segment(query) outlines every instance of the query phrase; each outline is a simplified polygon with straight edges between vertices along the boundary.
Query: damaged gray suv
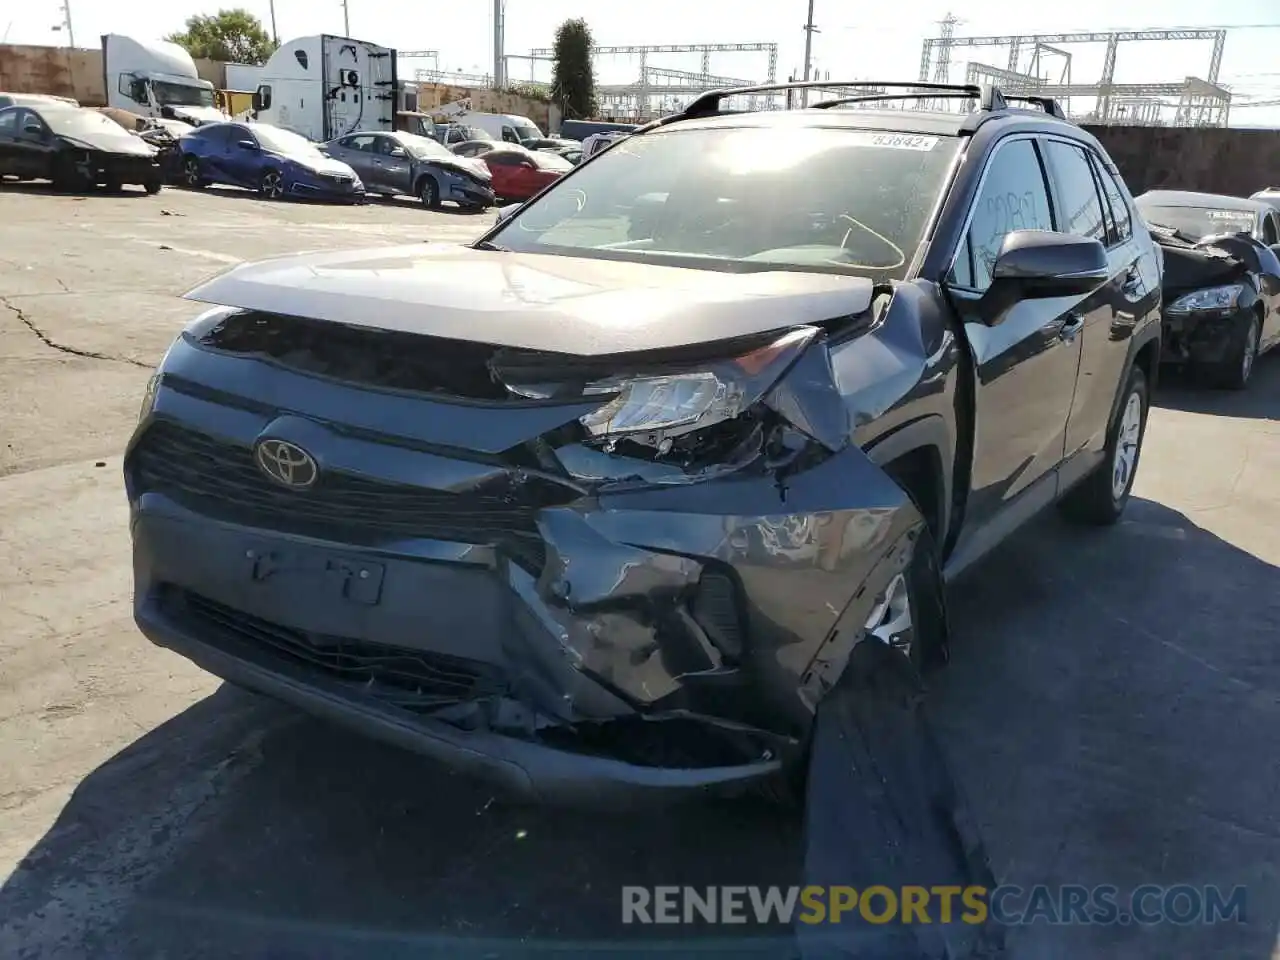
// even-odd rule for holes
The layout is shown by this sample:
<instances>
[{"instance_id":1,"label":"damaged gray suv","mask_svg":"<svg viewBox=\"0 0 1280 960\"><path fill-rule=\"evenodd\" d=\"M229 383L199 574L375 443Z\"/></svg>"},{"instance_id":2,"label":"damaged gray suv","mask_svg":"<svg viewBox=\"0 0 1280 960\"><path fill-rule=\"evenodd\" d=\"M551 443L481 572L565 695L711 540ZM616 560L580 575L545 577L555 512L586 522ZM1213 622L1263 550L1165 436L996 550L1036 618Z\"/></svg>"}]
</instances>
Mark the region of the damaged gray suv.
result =
<instances>
[{"instance_id":1,"label":"damaged gray suv","mask_svg":"<svg viewBox=\"0 0 1280 960\"><path fill-rule=\"evenodd\" d=\"M733 113L721 109L738 91L714 91L584 163L467 246L426 244L280 258L234 267L186 295L211 305L175 341L152 380L125 462L134 552L136 621L146 636L223 678L540 798L768 785L804 768L818 706L851 693L841 682L868 648L911 673L947 655L942 585L1050 504L1089 524L1115 523L1131 494L1159 353L1160 262L1117 170L1097 141L1045 100L1014 108L997 89L908 83L795 110ZM919 97L968 103L961 112L882 108Z\"/></svg>"}]
</instances>

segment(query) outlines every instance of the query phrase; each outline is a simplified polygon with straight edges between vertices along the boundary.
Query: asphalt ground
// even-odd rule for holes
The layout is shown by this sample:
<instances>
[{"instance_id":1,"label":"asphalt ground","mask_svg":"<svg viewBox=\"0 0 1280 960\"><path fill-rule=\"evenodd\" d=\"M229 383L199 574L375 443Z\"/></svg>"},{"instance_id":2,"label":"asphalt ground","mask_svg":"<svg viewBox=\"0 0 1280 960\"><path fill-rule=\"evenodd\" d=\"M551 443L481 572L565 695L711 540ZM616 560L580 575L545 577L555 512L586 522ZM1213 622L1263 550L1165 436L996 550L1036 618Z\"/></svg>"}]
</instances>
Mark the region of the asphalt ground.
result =
<instances>
[{"instance_id":1,"label":"asphalt ground","mask_svg":"<svg viewBox=\"0 0 1280 960\"><path fill-rule=\"evenodd\" d=\"M540 810L497 802L482 785L229 687L143 640L131 623L129 544L119 461L150 369L196 307L177 295L236 261L310 249L470 238L493 218L384 202L356 208L267 203L234 191L70 198L11 183L0 188L0 877L0 956L169 958L628 955L617 947L670 955L793 956L793 940L774 929L621 926L621 885L791 884L803 877L804 831L799 820L757 803L706 803L656 812ZM1249 392L1224 395L1166 381L1153 409L1133 503L1121 526L1082 532L1046 515L950 591L954 662L931 681L929 714L936 737L998 880L1011 884L1207 885L1247 887L1246 921L1212 925L1025 925L1006 931L1009 957L1271 957L1280 918L1280 576L1280 355L1261 362Z\"/></svg>"}]
</instances>

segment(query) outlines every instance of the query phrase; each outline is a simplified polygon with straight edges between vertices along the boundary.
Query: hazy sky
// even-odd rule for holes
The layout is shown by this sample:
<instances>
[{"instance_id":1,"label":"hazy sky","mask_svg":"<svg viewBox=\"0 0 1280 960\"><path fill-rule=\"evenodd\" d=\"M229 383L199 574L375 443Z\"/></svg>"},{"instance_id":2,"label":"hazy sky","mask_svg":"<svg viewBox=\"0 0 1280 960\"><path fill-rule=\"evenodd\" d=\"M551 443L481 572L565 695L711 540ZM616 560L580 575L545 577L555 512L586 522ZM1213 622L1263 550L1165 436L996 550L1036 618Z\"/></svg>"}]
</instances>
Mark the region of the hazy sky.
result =
<instances>
[{"instance_id":1,"label":"hazy sky","mask_svg":"<svg viewBox=\"0 0 1280 960\"><path fill-rule=\"evenodd\" d=\"M1280 98L1280 3L1275 0L1218 0L1213 4L1192 0L1081 0L1038 7L972 0L899 0L886 4L816 2L815 68L843 78L914 79L918 73L922 38L939 34L938 22L950 11L962 20L956 35L1022 34L1123 28L1252 25L1229 34L1220 80L1234 88L1239 98ZM585 17L599 45L682 43L779 43L779 78L802 65L806 0L735 2L728 0L646 0L635 4L612 0L508 0L506 11L506 52L519 53L550 45L555 27L567 17ZM492 0L451 0L443 4L412 0L349 0L350 35L401 49L439 49L441 68L487 74L492 64ZM243 5L270 25L270 0L130 0L109 4L102 0L69 0L77 46L92 46L105 31L153 38L181 28L187 15ZM1210 41L1121 44L1117 64L1117 82L1170 82L1209 71ZM64 44L66 36L51 29L61 18L62 0L0 0L0 35L15 43ZM280 38L343 30L342 0L275 0L276 22ZM763 80L767 66L763 53L713 55L710 72L721 76ZM1072 78L1077 82L1092 82L1100 72L1104 47L1072 45ZM957 49L951 79L962 80L967 61L1006 66L1007 48ZM600 80L622 84L638 78L638 61L618 58L600 62ZM1234 122L1280 124L1280 109L1232 109ZM650 63L691 71L700 68L696 55L651 56ZM528 79L528 62L511 61L512 79ZM541 64L539 78L545 79L550 65Z\"/></svg>"}]
</instances>

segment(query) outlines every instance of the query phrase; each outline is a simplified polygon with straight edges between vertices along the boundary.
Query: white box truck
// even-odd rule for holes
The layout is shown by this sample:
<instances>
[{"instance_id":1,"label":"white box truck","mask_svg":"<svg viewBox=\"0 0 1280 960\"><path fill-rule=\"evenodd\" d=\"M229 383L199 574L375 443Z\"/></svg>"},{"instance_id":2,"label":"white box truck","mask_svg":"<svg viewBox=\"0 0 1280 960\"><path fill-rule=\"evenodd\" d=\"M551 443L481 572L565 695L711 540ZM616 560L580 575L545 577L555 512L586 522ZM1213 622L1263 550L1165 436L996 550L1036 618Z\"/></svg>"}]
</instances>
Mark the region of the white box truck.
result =
<instances>
[{"instance_id":1,"label":"white box truck","mask_svg":"<svg viewBox=\"0 0 1280 960\"><path fill-rule=\"evenodd\" d=\"M228 119L215 105L214 85L199 77L194 60L183 47L167 41L143 41L123 35L108 34L101 36L105 91L107 106L154 118L179 120L194 125Z\"/></svg>"},{"instance_id":2,"label":"white box truck","mask_svg":"<svg viewBox=\"0 0 1280 960\"><path fill-rule=\"evenodd\" d=\"M318 35L295 39L280 46L262 67L254 98L255 120L295 132L319 143L358 131L394 131L398 96L396 50L346 37Z\"/></svg>"}]
</instances>

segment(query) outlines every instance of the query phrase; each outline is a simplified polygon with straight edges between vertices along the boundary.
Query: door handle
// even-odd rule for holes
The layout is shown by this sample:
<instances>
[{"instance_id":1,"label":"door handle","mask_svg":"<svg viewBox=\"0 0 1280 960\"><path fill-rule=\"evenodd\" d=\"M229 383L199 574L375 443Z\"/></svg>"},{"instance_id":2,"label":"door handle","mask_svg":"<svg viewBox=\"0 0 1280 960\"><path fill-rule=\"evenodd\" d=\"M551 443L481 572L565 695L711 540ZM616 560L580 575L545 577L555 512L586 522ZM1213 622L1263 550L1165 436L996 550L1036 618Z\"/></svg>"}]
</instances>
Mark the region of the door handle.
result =
<instances>
[{"instance_id":1,"label":"door handle","mask_svg":"<svg viewBox=\"0 0 1280 960\"><path fill-rule=\"evenodd\" d=\"M1083 314L1077 312L1073 312L1068 314L1065 321L1058 334L1063 341L1072 342L1084 327L1085 320Z\"/></svg>"}]
</instances>

